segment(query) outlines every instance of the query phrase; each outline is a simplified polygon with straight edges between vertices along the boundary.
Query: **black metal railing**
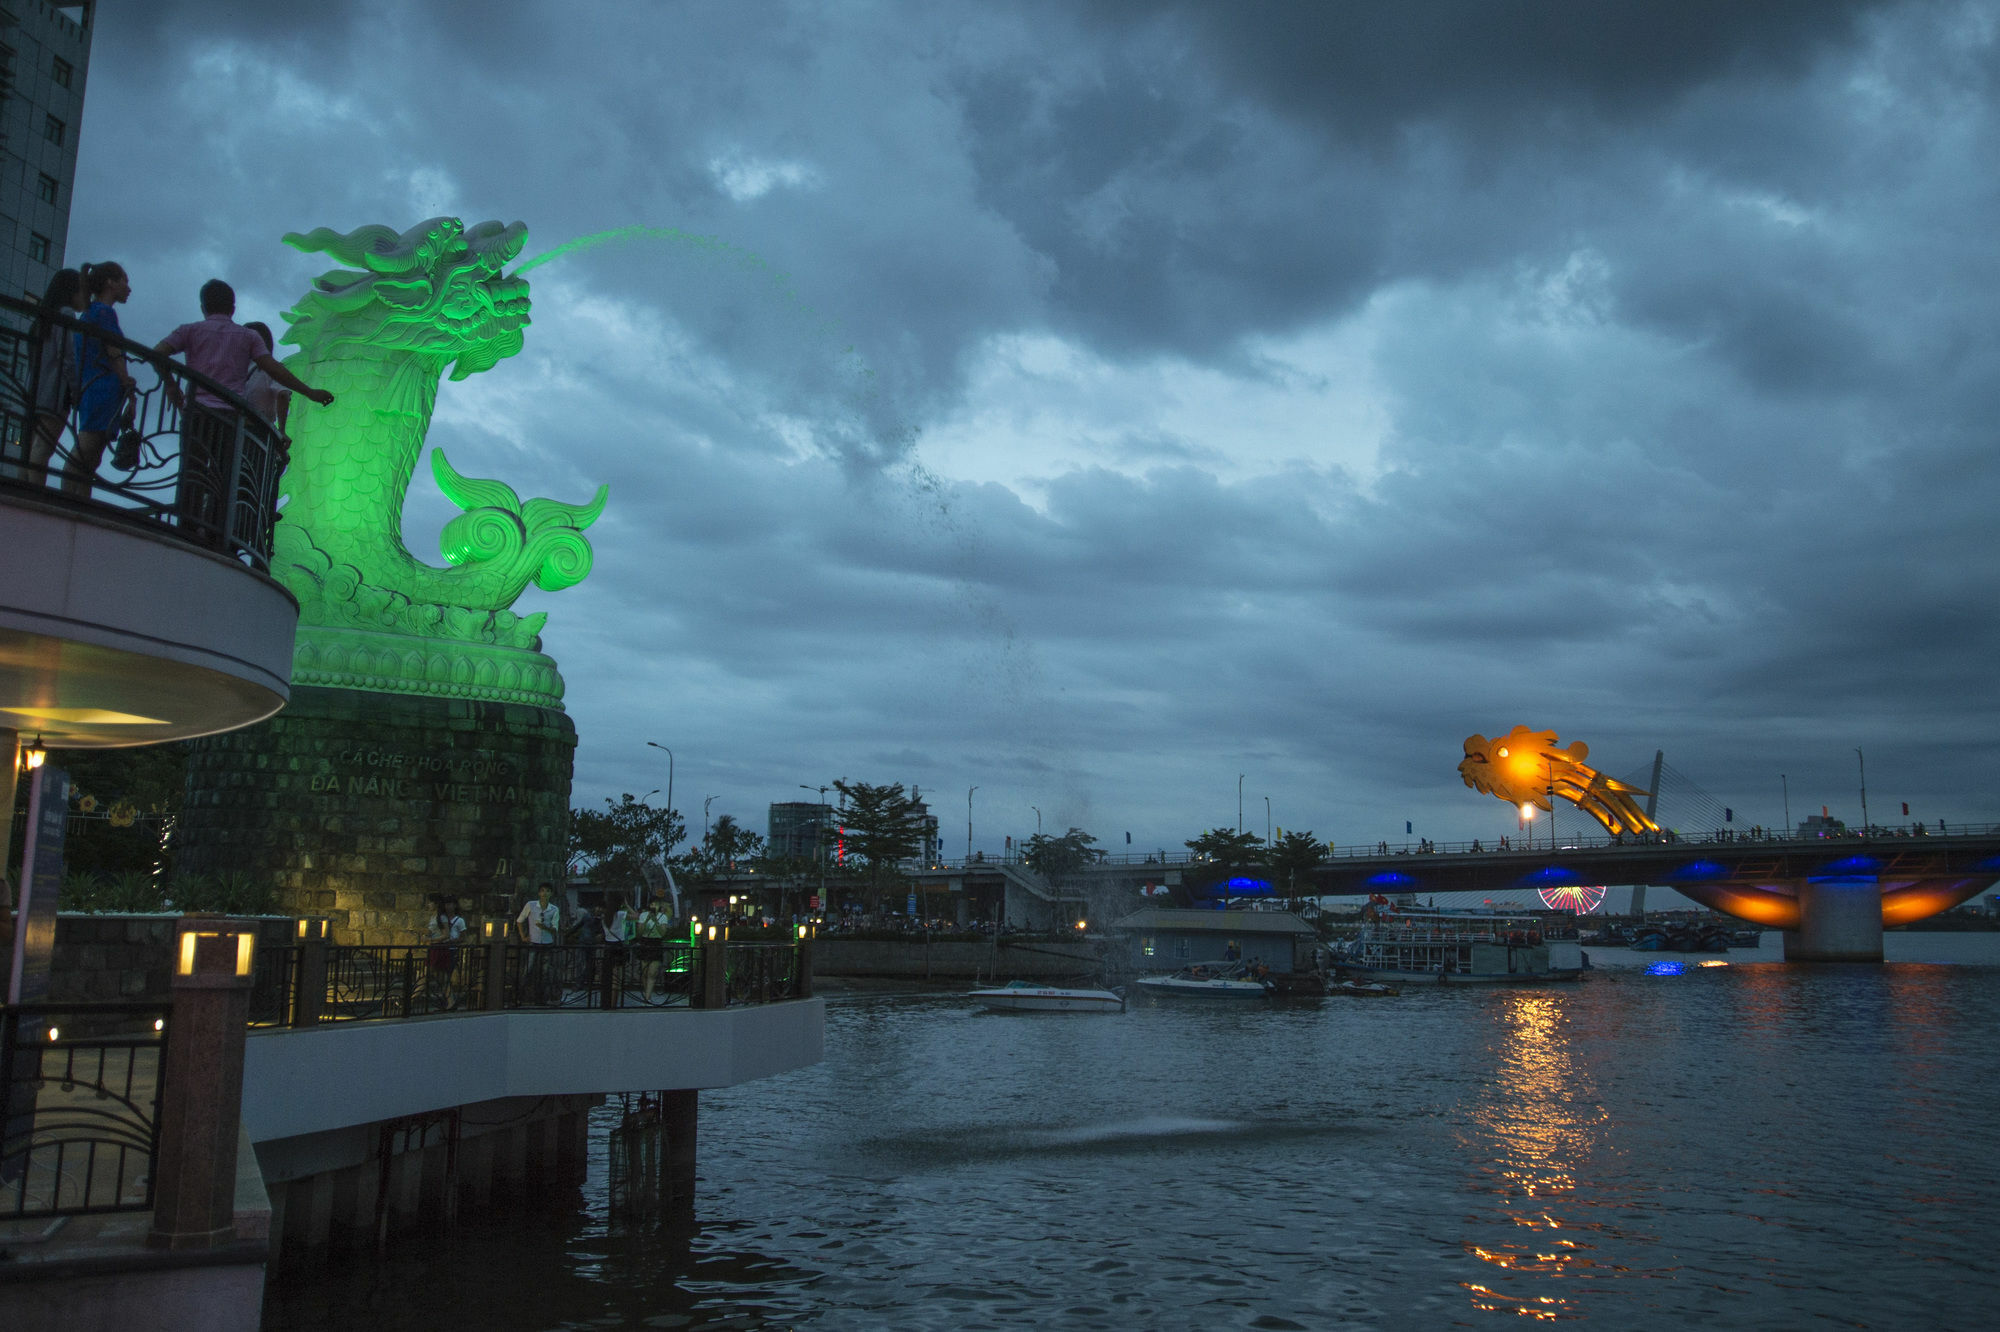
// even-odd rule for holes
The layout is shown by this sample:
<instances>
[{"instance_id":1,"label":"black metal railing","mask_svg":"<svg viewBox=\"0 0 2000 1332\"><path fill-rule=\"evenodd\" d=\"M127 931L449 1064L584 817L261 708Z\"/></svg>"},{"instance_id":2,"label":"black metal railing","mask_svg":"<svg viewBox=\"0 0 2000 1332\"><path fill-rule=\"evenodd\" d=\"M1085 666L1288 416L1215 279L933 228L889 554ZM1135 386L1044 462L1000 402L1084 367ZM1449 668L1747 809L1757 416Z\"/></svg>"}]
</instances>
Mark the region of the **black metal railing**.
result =
<instances>
[{"instance_id":1,"label":"black metal railing","mask_svg":"<svg viewBox=\"0 0 2000 1332\"><path fill-rule=\"evenodd\" d=\"M145 524L265 570L269 567L279 482L286 455L279 430L238 395L173 359L66 314L41 315L33 303L0 294L0 488ZM116 398L105 430L83 431L74 396L81 384L56 359L65 337L75 346L122 353L133 382L128 390L105 369L95 371Z\"/></svg>"},{"instance_id":2,"label":"black metal railing","mask_svg":"<svg viewBox=\"0 0 2000 1332\"><path fill-rule=\"evenodd\" d=\"M505 962L504 1008L606 1008L688 1006L694 1003L700 963L697 947L681 941L662 941L657 955L637 945L509 944Z\"/></svg>"},{"instance_id":3,"label":"black metal railing","mask_svg":"<svg viewBox=\"0 0 2000 1332\"><path fill-rule=\"evenodd\" d=\"M250 1026L263 1028L304 1026L330 1022L410 1018L498 1009L617 1009L762 1004L811 996L806 945L796 942L699 943L668 939L652 949L643 940L621 945L548 944L384 945L351 946L310 943L259 948L251 980ZM712 984L706 969L721 967L723 975Z\"/></svg>"},{"instance_id":4,"label":"black metal railing","mask_svg":"<svg viewBox=\"0 0 2000 1332\"><path fill-rule=\"evenodd\" d=\"M116 1003L85 1005L24 1005L0 1011L0 1219L149 1210L152 1206L169 1005Z\"/></svg>"},{"instance_id":5,"label":"black metal railing","mask_svg":"<svg viewBox=\"0 0 2000 1332\"><path fill-rule=\"evenodd\" d=\"M726 954L728 1002L732 1004L759 1004L801 997L799 964L801 950L788 944L750 943L731 942L727 945Z\"/></svg>"},{"instance_id":6,"label":"black metal railing","mask_svg":"<svg viewBox=\"0 0 2000 1332\"><path fill-rule=\"evenodd\" d=\"M484 948L476 946L373 945L328 947L325 974L325 994L318 1013L320 1021L419 1017L484 1006Z\"/></svg>"}]
</instances>

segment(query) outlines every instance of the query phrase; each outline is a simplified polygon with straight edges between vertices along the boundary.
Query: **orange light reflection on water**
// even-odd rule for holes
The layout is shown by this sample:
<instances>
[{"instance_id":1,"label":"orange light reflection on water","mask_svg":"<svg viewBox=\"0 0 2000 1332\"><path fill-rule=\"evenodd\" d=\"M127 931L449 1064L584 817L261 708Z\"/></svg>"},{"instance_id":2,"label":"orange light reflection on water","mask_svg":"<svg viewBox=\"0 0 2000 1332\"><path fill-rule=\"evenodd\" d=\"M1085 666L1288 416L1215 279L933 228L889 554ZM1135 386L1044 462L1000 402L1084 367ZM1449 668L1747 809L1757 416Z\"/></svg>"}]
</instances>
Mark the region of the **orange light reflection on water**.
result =
<instances>
[{"instance_id":1,"label":"orange light reflection on water","mask_svg":"<svg viewBox=\"0 0 2000 1332\"><path fill-rule=\"evenodd\" d=\"M1521 1245L1463 1243L1464 1251L1517 1280L1547 1289L1547 1279L1589 1280L1593 1273L1616 1270L1593 1259L1588 1242L1544 1233L1578 1228L1557 1214L1576 1195L1578 1167L1598 1149L1608 1117L1589 1079L1571 1058L1560 998L1551 992L1521 991L1499 996L1494 1047L1498 1058L1493 1085L1473 1114L1477 1131L1464 1144L1468 1151L1491 1158L1485 1170L1502 1212L1516 1225L1537 1233L1538 1243ZM1568 1293L1517 1293L1474 1282L1461 1282L1475 1308L1547 1321L1582 1317L1581 1308Z\"/></svg>"}]
</instances>

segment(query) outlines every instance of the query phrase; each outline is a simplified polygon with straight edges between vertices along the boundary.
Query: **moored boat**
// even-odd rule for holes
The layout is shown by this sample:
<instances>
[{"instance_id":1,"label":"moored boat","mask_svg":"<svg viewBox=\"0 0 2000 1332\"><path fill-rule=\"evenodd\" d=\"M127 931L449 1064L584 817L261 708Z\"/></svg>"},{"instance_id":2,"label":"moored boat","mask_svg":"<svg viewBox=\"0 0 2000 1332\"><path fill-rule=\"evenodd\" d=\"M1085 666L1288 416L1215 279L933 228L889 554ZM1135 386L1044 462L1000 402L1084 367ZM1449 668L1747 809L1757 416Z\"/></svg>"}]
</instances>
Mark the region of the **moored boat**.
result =
<instances>
[{"instance_id":1,"label":"moored boat","mask_svg":"<svg viewBox=\"0 0 2000 1332\"><path fill-rule=\"evenodd\" d=\"M1579 979L1586 965L1573 916L1560 912L1497 913L1440 911L1388 913L1363 928L1344 953L1335 956L1336 969L1344 978L1367 981L1450 983L1516 983Z\"/></svg>"},{"instance_id":2,"label":"moored boat","mask_svg":"<svg viewBox=\"0 0 2000 1332\"><path fill-rule=\"evenodd\" d=\"M997 1011L1079 1012L1122 1012L1125 1006L1123 994L1110 990L1053 987L1016 979L1004 986L971 991L968 996Z\"/></svg>"},{"instance_id":3,"label":"moored boat","mask_svg":"<svg viewBox=\"0 0 2000 1332\"><path fill-rule=\"evenodd\" d=\"M1267 976L1259 973L1262 969L1238 963L1221 967L1196 965L1171 974L1137 978L1136 984L1155 995L1220 998L1263 998L1272 993L1274 988Z\"/></svg>"}]
</instances>

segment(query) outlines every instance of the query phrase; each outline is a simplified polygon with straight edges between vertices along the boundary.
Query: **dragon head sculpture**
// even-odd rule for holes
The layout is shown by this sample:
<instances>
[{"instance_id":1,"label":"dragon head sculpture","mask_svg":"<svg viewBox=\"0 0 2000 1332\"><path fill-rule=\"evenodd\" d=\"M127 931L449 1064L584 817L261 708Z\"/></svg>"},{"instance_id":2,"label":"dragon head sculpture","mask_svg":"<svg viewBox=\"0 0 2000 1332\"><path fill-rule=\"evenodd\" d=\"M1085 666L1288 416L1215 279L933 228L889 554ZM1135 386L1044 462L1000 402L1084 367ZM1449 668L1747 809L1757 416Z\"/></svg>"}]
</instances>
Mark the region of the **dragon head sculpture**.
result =
<instances>
[{"instance_id":1,"label":"dragon head sculpture","mask_svg":"<svg viewBox=\"0 0 2000 1332\"><path fill-rule=\"evenodd\" d=\"M1632 794L1649 794L1641 788L1607 777L1584 763L1590 747L1580 740L1560 748L1554 731L1534 731L1518 724L1506 736L1493 739L1477 734L1467 737L1458 770L1466 786L1520 806L1552 811L1552 794L1568 799L1613 833L1657 831L1657 825L1632 801Z\"/></svg>"},{"instance_id":2,"label":"dragon head sculpture","mask_svg":"<svg viewBox=\"0 0 2000 1332\"><path fill-rule=\"evenodd\" d=\"M459 381L521 351L530 310L529 283L501 272L523 248L528 231L523 223L484 222L468 227L459 219L440 216L400 233L384 225L369 225L344 234L325 228L284 235L283 242L305 253L322 253L347 267L322 274L296 306L282 315L291 325L282 341L300 347L310 362L327 360L336 347L350 344L433 357Z\"/></svg>"}]
</instances>

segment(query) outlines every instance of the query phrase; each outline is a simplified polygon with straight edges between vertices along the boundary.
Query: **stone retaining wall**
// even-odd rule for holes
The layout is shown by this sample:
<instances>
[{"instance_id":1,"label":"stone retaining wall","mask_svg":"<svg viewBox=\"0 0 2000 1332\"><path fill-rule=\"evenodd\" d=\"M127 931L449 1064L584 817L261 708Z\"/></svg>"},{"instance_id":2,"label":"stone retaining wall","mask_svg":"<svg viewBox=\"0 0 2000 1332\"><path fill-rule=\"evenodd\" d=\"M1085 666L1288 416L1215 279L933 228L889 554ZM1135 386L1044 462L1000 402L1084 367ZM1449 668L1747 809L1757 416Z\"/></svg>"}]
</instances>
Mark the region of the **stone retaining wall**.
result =
<instances>
[{"instance_id":1,"label":"stone retaining wall","mask_svg":"<svg viewBox=\"0 0 2000 1332\"><path fill-rule=\"evenodd\" d=\"M66 914L57 916L48 1003L124 1002L167 1002L173 961L173 944L180 916L163 914L129 916ZM291 943L296 924L290 917L257 917L258 947Z\"/></svg>"},{"instance_id":2,"label":"stone retaining wall","mask_svg":"<svg viewBox=\"0 0 2000 1332\"><path fill-rule=\"evenodd\" d=\"M191 742L186 802L175 833L176 866L194 873L245 873L270 880L287 912L329 917L335 943L404 944L420 941L434 894L456 895L467 917L509 917L543 880L560 885L564 877L575 730L561 711L515 704L301 686L281 714L256 726Z\"/></svg>"}]
</instances>

